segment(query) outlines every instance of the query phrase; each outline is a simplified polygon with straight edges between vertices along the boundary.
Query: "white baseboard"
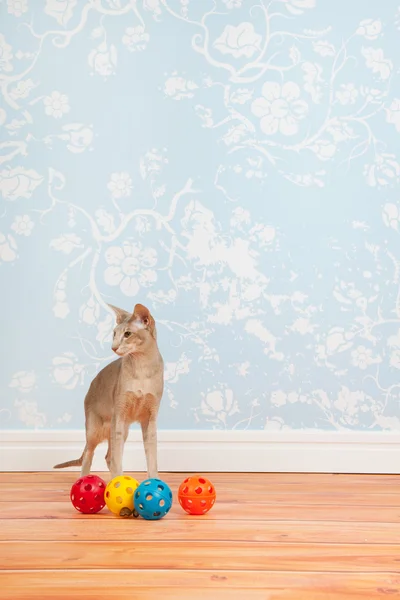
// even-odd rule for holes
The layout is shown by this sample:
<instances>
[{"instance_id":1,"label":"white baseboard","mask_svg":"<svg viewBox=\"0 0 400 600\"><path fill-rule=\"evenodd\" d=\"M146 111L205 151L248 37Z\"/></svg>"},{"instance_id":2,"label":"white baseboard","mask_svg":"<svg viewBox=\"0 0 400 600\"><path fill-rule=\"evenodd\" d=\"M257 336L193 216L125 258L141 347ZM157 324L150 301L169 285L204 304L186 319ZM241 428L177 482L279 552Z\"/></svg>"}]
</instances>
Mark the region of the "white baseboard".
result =
<instances>
[{"instance_id":1,"label":"white baseboard","mask_svg":"<svg viewBox=\"0 0 400 600\"><path fill-rule=\"evenodd\" d=\"M268 431L211 431L168 430L159 432L159 471L180 472L294 472L347 473L370 473L395 474L400 473L400 432L331 432L302 430ZM40 430L36 431L14 430L2 430L0 434L0 471L50 471L54 464L77 458L81 455L84 444L84 432L75 430ZM128 471L145 471L145 461L140 432L133 429L126 444L124 458L124 468ZM105 471L106 467L104 459L105 449L104 445L97 449L92 470Z\"/></svg>"}]
</instances>

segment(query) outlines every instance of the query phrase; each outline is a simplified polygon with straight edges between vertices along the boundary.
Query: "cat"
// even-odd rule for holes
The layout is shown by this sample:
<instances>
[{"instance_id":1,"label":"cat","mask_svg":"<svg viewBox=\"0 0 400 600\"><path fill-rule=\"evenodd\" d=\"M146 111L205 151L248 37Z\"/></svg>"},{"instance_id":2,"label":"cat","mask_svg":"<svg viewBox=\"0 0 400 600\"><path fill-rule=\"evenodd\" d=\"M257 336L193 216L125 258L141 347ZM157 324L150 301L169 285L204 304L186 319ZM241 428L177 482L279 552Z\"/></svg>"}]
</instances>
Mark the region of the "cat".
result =
<instances>
[{"instance_id":1,"label":"cat","mask_svg":"<svg viewBox=\"0 0 400 600\"><path fill-rule=\"evenodd\" d=\"M101 370L93 380L84 401L86 437L86 445L80 458L57 465L53 468L62 468L81 465L81 477L90 473L94 452L99 443L108 440L108 449L105 459L112 478L122 474L122 462L124 445L128 435L130 423L139 422L141 426L147 466L148 478L158 477L157 454L157 417L164 387L164 363L158 348L155 322L147 307L137 303L132 314L109 304L116 316L116 325L113 335L112 349L120 358L114 361Z\"/></svg>"}]
</instances>

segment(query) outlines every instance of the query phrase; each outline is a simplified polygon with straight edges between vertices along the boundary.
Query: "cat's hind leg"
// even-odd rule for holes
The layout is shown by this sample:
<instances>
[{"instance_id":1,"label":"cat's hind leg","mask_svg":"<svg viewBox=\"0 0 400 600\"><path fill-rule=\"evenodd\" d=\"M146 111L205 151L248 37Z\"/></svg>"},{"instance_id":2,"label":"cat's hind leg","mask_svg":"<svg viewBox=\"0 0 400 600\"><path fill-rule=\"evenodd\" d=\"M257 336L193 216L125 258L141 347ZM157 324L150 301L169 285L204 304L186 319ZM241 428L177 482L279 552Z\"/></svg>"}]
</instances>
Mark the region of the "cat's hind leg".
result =
<instances>
[{"instance_id":1,"label":"cat's hind leg","mask_svg":"<svg viewBox=\"0 0 400 600\"><path fill-rule=\"evenodd\" d=\"M103 425L99 418L94 416L92 416L86 420L86 444L82 458L81 477L89 475L92 464L94 453L96 448L103 440Z\"/></svg>"}]
</instances>

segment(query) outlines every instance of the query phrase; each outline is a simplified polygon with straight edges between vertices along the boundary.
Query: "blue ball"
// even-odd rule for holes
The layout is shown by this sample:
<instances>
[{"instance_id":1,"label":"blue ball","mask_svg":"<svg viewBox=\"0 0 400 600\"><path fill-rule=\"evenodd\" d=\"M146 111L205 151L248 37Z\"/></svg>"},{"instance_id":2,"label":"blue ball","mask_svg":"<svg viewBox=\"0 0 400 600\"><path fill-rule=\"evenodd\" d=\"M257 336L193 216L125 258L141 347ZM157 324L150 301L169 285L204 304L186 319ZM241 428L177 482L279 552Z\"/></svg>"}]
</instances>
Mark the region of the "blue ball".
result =
<instances>
[{"instance_id":1,"label":"blue ball","mask_svg":"<svg viewBox=\"0 0 400 600\"><path fill-rule=\"evenodd\" d=\"M169 511L172 505L172 493L170 488L166 483L159 479L148 479L141 483L135 492L134 497L134 502L135 508L138 514L147 520L158 520L164 517Z\"/></svg>"}]
</instances>

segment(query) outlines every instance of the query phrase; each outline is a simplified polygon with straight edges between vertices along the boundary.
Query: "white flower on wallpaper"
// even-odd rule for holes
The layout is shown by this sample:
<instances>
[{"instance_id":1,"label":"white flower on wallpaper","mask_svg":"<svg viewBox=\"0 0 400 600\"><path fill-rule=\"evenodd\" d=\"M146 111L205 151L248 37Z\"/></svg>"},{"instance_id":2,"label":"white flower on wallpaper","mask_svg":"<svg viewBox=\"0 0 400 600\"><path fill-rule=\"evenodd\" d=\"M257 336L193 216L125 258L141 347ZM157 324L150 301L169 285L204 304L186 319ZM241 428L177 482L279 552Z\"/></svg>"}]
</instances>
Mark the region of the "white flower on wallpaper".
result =
<instances>
[{"instance_id":1,"label":"white flower on wallpaper","mask_svg":"<svg viewBox=\"0 0 400 600\"><path fill-rule=\"evenodd\" d=\"M208 108L201 105L197 105L196 104L195 111L198 116L202 121L202 127L212 127L214 123L212 116L212 110Z\"/></svg>"},{"instance_id":2,"label":"white flower on wallpaper","mask_svg":"<svg viewBox=\"0 0 400 600\"><path fill-rule=\"evenodd\" d=\"M25 13L28 11L28 1L26 0L7 0L7 5L8 13L11 14L16 17L20 17Z\"/></svg>"},{"instance_id":3,"label":"white flower on wallpaper","mask_svg":"<svg viewBox=\"0 0 400 600\"><path fill-rule=\"evenodd\" d=\"M345 84L341 84L338 89L335 93L336 99L343 105L353 104L356 102L359 92L354 83L349 83Z\"/></svg>"},{"instance_id":4,"label":"white flower on wallpaper","mask_svg":"<svg viewBox=\"0 0 400 600\"><path fill-rule=\"evenodd\" d=\"M152 227L150 222L148 218L139 216L133 220L133 225L135 230L139 236L143 236L146 233L152 230Z\"/></svg>"},{"instance_id":5,"label":"white flower on wallpaper","mask_svg":"<svg viewBox=\"0 0 400 600\"><path fill-rule=\"evenodd\" d=\"M316 326L312 324L310 320L306 317L298 317L290 327L291 330L298 333L302 335L312 334L315 330Z\"/></svg>"},{"instance_id":6,"label":"white flower on wallpaper","mask_svg":"<svg viewBox=\"0 0 400 600\"><path fill-rule=\"evenodd\" d=\"M228 9L233 9L240 8L243 0L223 0L224 3Z\"/></svg>"},{"instance_id":7,"label":"white flower on wallpaper","mask_svg":"<svg viewBox=\"0 0 400 600\"><path fill-rule=\"evenodd\" d=\"M302 14L305 10L314 8L316 5L316 0L280 0L285 3L287 10L294 15L298 15Z\"/></svg>"},{"instance_id":8,"label":"white flower on wallpaper","mask_svg":"<svg viewBox=\"0 0 400 600\"><path fill-rule=\"evenodd\" d=\"M13 262L17 257L17 245L12 235L6 235L0 232L0 262Z\"/></svg>"},{"instance_id":9,"label":"white flower on wallpaper","mask_svg":"<svg viewBox=\"0 0 400 600\"><path fill-rule=\"evenodd\" d=\"M12 59L13 58L12 47L6 41L4 35L0 33L0 71L6 72L10 72L13 70Z\"/></svg>"},{"instance_id":10,"label":"white flower on wallpaper","mask_svg":"<svg viewBox=\"0 0 400 600\"><path fill-rule=\"evenodd\" d=\"M250 230L250 239L258 244L262 248L265 246L271 245L274 241L276 237L277 233L275 228L271 225L259 224L255 224ZM242 214L242 219L244 216Z\"/></svg>"},{"instance_id":11,"label":"white flower on wallpaper","mask_svg":"<svg viewBox=\"0 0 400 600\"><path fill-rule=\"evenodd\" d=\"M97 330L96 341L100 342L101 345L103 345L111 342L112 338L112 334L114 327L115 323L114 318L111 314L107 314L103 320L97 322Z\"/></svg>"},{"instance_id":12,"label":"white flower on wallpaper","mask_svg":"<svg viewBox=\"0 0 400 600\"><path fill-rule=\"evenodd\" d=\"M27 78L29 79L19 81L16 85L11 88L10 94L11 98L15 100L24 98L28 97L31 91L37 87L37 83L36 85L31 78Z\"/></svg>"},{"instance_id":13,"label":"white flower on wallpaper","mask_svg":"<svg viewBox=\"0 0 400 600\"><path fill-rule=\"evenodd\" d=\"M239 376L244 378L248 376L250 372L251 365L249 361L246 361L235 365L236 371Z\"/></svg>"},{"instance_id":14,"label":"white flower on wallpaper","mask_svg":"<svg viewBox=\"0 0 400 600\"><path fill-rule=\"evenodd\" d=\"M378 74L383 81L389 78L391 74L393 68L393 64L391 60L384 57L384 53L382 49L371 47L365 47L360 51L366 60L366 66L371 69L374 74Z\"/></svg>"},{"instance_id":15,"label":"white flower on wallpaper","mask_svg":"<svg viewBox=\"0 0 400 600\"><path fill-rule=\"evenodd\" d=\"M389 337L387 344L390 349L390 366L396 369L400 369L400 327L396 334ZM400 306L398 310L400 314Z\"/></svg>"},{"instance_id":16,"label":"white flower on wallpaper","mask_svg":"<svg viewBox=\"0 0 400 600\"><path fill-rule=\"evenodd\" d=\"M367 412L373 409L372 398L367 395L362 391L358 390L351 390L346 386L342 386L337 398L332 405L340 412L340 422L347 425L353 425L357 423L359 419L359 413Z\"/></svg>"},{"instance_id":17,"label":"white flower on wallpaper","mask_svg":"<svg viewBox=\"0 0 400 600\"><path fill-rule=\"evenodd\" d=\"M100 316L101 311L100 310L100 306L93 296L91 296L86 303L82 304L79 310L79 315L83 322L89 325L93 325L96 324Z\"/></svg>"},{"instance_id":18,"label":"white flower on wallpaper","mask_svg":"<svg viewBox=\"0 0 400 600\"><path fill-rule=\"evenodd\" d=\"M241 124L231 127L222 138L225 144L228 146L239 143L241 139L245 138L249 131L248 124ZM212 125L212 120L211 123Z\"/></svg>"},{"instance_id":19,"label":"white flower on wallpaper","mask_svg":"<svg viewBox=\"0 0 400 600\"><path fill-rule=\"evenodd\" d=\"M231 218L230 219L230 226L235 227L242 228L242 225L246 225L250 224L251 220L251 215L249 211L240 206L233 209Z\"/></svg>"},{"instance_id":20,"label":"white flower on wallpaper","mask_svg":"<svg viewBox=\"0 0 400 600\"><path fill-rule=\"evenodd\" d=\"M131 52L138 51L143 51L146 47L150 39L149 33L147 33L142 25L138 25L138 26L126 28L125 33L122 38L122 42Z\"/></svg>"},{"instance_id":21,"label":"white flower on wallpaper","mask_svg":"<svg viewBox=\"0 0 400 600\"><path fill-rule=\"evenodd\" d=\"M139 164L140 172L142 179L152 178L159 175L165 165L168 164L168 159L165 155L166 149L159 150L154 148L153 150L147 151L141 159Z\"/></svg>"},{"instance_id":22,"label":"white flower on wallpaper","mask_svg":"<svg viewBox=\"0 0 400 600\"><path fill-rule=\"evenodd\" d=\"M69 151L75 154L81 153L88 149L90 149L93 141L93 130L92 126L87 126L81 123L72 123L63 126L62 129L65 133L55 136L59 139L67 142L66 147Z\"/></svg>"},{"instance_id":23,"label":"white flower on wallpaper","mask_svg":"<svg viewBox=\"0 0 400 600\"><path fill-rule=\"evenodd\" d=\"M400 133L400 98L395 98L393 100L388 108L386 108L386 119L388 123L393 124L398 132Z\"/></svg>"},{"instance_id":24,"label":"white flower on wallpaper","mask_svg":"<svg viewBox=\"0 0 400 600\"><path fill-rule=\"evenodd\" d=\"M79 363L78 357L72 352L65 352L61 355L53 358L52 362L53 368L52 375L55 382L65 389L69 390L73 389L78 385L82 385L84 381L85 369L83 365Z\"/></svg>"},{"instance_id":25,"label":"white flower on wallpaper","mask_svg":"<svg viewBox=\"0 0 400 600\"><path fill-rule=\"evenodd\" d=\"M287 82L282 86L278 83L266 82L262 88L262 97L255 99L252 104L252 111L254 115L260 118L260 126L262 131L268 135L273 135L279 131L282 135L290 136L296 134L299 129L299 121L304 118L308 110L308 106L306 102L300 98L300 88L295 82Z\"/></svg>"},{"instance_id":26,"label":"white flower on wallpaper","mask_svg":"<svg viewBox=\"0 0 400 600\"><path fill-rule=\"evenodd\" d=\"M279 361L283 360L284 356L282 352L278 352L276 348L277 342L277 338L272 333L269 329L268 330L259 319L248 319L245 324L245 331L259 339L264 345L263 350L264 354L268 355L270 359Z\"/></svg>"},{"instance_id":27,"label":"white flower on wallpaper","mask_svg":"<svg viewBox=\"0 0 400 600\"><path fill-rule=\"evenodd\" d=\"M23 166L11 168L11 166L0 171L0 192L5 200L14 201L20 198L30 198L35 190L43 181L43 177L37 173L34 169L27 169Z\"/></svg>"},{"instance_id":28,"label":"white flower on wallpaper","mask_svg":"<svg viewBox=\"0 0 400 600\"><path fill-rule=\"evenodd\" d=\"M400 207L392 203L386 203L383 208L382 216L384 224L389 227L395 230L400 230Z\"/></svg>"},{"instance_id":29,"label":"white flower on wallpaper","mask_svg":"<svg viewBox=\"0 0 400 600\"><path fill-rule=\"evenodd\" d=\"M13 225L12 223L11 228L16 234L28 237L30 236L34 227L34 223L29 215L17 215L14 220Z\"/></svg>"},{"instance_id":30,"label":"white flower on wallpaper","mask_svg":"<svg viewBox=\"0 0 400 600\"><path fill-rule=\"evenodd\" d=\"M213 45L220 53L231 55L235 58L243 58L241 57L251 58L261 47L262 36L256 32L252 23L244 22L237 26L227 25L220 36L215 41Z\"/></svg>"},{"instance_id":31,"label":"white flower on wallpaper","mask_svg":"<svg viewBox=\"0 0 400 600\"><path fill-rule=\"evenodd\" d=\"M45 107L45 111L46 115L54 117L56 120L62 117L70 111L70 108L67 95L63 94L58 91L53 91L50 95L45 97L43 101Z\"/></svg>"},{"instance_id":32,"label":"white flower on wallpaper","mask_svg":"<svg viewBox=\"0 0 400 600\"><path fill-rule=\"evenodd\" d=\"M254 91L250 89L246 88L238 88L232 92L230 96L230 101L232 104L236 104L243 105L250 100L251 100L254 94Z\"/></svg>"},{"instance_id":33,"label":"white flower on wallpaper","mask_svg":"<svg viewBox=\"0 0 400 600\"><path fill-rule=\"evenodd\" d=\"M57 295L57 300L53 307L53 312L56 318L63 319L64 319L71 313L68 303L63 300L67 297L66 296L65 292L58 292Z\"/></svg>"},{"instance_id":34,"label":"white flower on wallpaper","mask_svg":"<svg viewBox=\"0 0 400 600\"><path fill-rule=\"evenodd\" d=\"M185 353L183 353L176 362L165 362L165 381L170 384L177 383L180 377L189 373L190 369L191 359L188 358Z\"/></svg>"},{"instance_id":35,"label":"white flower on wallpaper","mask_svg":"<svg viewBox=\"0 0 400 600\"><path fill-rule=\"evenodd\" d=\"M335 56L336 52L335 48L332 44L325 40L320 40L313 42L313 48L316 53L323 57Z\"/></svg>"},{"instance_id":36,"label":"white flower on wallpaper","mask_svg":"<svg viewBox=\"0 0 400 600\"><path fill-rule=\"evenodd\" d=\"M329 402L323 397L321 400L321 396L325 396L325 394L320 392L322 390L314 390L309 394L303 394L293 391L286 392L280 389L272 392L270 399L271 404L276 407L280 407L297 404L297 403L302 404L313 405L313 399L316 398L321 402L321 405L325 405L329 406Z\"/></svg>"},{"instance_id":37,"label":"white flower on wallpaper","mask_svg":"<svg viewBox=\"0 0 400 600\"><path fill-rule=\"evenodd\" d=\"M59 424L65 423L69 423L72 419L72 415L69 413L64 413L62 416L57 418L57 423L61 423Z\"/></svg>"},{"instance_id":38,"label":"white flower on wallpaper","mask_svg":"<svg viewBox=\"0 0 400 600\"><path fill-rule=\"evenodd\" d=\"M233 390L229 388L224 389L213 390L203 395L199 409L199 413L209 421L225 426L227 422L227 418L232 416L240 412L237 400L235 400Z\"/></svg>"},{"instance_id":39,"label":"white flower on wallpaper","mask_svg":"<svg viewBox=\"0 0 400 600\"><path fill-rule=\"evenodd\" d=\"M109 182L107 186L113 198L117 199L130 196L132 188L132 180L128 172L121 172L119 173L112 173Z\"/></svg>"},{"instance_id":40,"label":"white flower on wallpaper","mask_svg":"<svg viewBox=\"0 0 400 600\"><path fill-rule=\"evenodd\" d=\"M316 143L309 146L310 150L312 150L315 154L320 160L328 160L332 159L336 152L337 148L335 143L328 139L320 138Z\"/></svg>"},{"instance_id":41,"label":"white flower on wallpaper","mask_svg":"<svg viewBox=\"0 0 400 600\"><path fill-rule=\"evenodd\" d=\"M394 350L393 350L390 356L390 366L396 369L399 369L400 371L400 347Z\"/></svg>"},{"instance_id":42,"label":"white flower on wallpaper","mask_svg":"<svg viewBox=\"0 0 400 600\"><path fill-rule=\"evenodd\" d=\"M400 165L396 158L395 154L384 153L376 155L375 162L371 164L366 164L364 167L364 173L368 185L372 187L381 186L386 186L390 184L395 184L399 181L400 173Z\"/></svg>"},{"instance_id":43,"label":"white flower on wallpaper","mask_svg":"<svg viewBox=\"0 0 400 600\"><path fill-rule=\"evenodd\" d=\"M307 61L304 61L301 66L303 73L304 84L303 87L304 91L310 95L312 102L319 105L322 101L323 96L323 92L322 83L325 81L322 75L323 71L322 67L320 64Z\"/></svg>"},{"instance_id":44,"label":"white flower on wallpaper","mask_svg":"<svg viewBox=\"0 0 400 600\"><path fill-rule=\"evenodd\" d=\"M176 290L171 289L166 292L161 291L155 292L149 292L147 296L150 301L154 303L154 304L158 309L159 304L163 305L172 304L176 301L177 295Z\"/></svg>"},{"instance_id":45,"label":"white flower on wallpaper","mask_svg":"<svg viewBox=\"0 0 400 600\"><path fill-rule=\"evenodd\" d=\"M194 91L198 89L198 85L192 80L187 80L182 77L177 75L173 75L166 80L164 86L164 91L165 95L172 98L176 100L180 100L184 98L190 98L194 97Z\"/></svg>"},{"instance_id":46,"label":"white flower on wallpaper","mask_svg":"<svg viewBox=\"0 0 400 600\"><path fill-rule=\"evenodd\" d=\"M14 406L17 410L18 417L19 421L28 427L35 428L42 428L46 426L47 420L45 413L39 411L37 402L35 401L22 399L18 399L14 401Z\"/></svg>"},{"instance_id":47,"label":"white flower on wallpaper","mask_svg":"<svg viewBox=\"0 0 400 600\"><path fill-rule=\"evenodd\" d=\"M26 393L30 393L34 388L36 384L36 376L34 371L21 371L14 373L10 382L9 387L14 388L19 392Z\"/></svg>"},{"instance_id":48,"label":"white flower on wallpaper","mask_svg":"<svg viewBox=\"0 0 400 600\"><path fill-rule=\"evenodd\" d=\"M98 209L95 213L96 220L99 226L103 229L105 233L112 233L115 229L115 225L114 216L108 212L104 209ZM113 183L113 190L115 182L111 182L108 184L110 187L110 183ZM118 193L120 193L120 189L119 191ZM122 196L117 196L120 197Z\"/></svg>"},{"instance_id":49,"label":"white flower on wallpaper","mask_svg":"<svg viewBox=\"0 0 400 600\"><path fill-rule=\"evenodd\" d=\"M65 254L69 254L75 250L83 247L81 238L74 233L66 233L54 239L50 243L50 247Z\"/></svg>"},{"instance_id":50,"label":"white flower on wallpaper","mask_svg":"<svg viewBox=\"0 0 400 600\"><path fill-rule=\"evenodd\" d=\"M281 407L286 405L288 398L288 394L287 394L282 390L277 390L273 392L272 393L270 399L271 404L276 407Z\"/></svg>"},{"instance_id":51,"label":"white flower on wallpaper","mask_svg":"<svg viewBox=\"0 0 400 600\"><path fill-rule=\"evenodd\" d=\"M162 12L160 4L160 0L143 0L143 7L145 11L149 11L152 15L155 20L158 20L159 16L163 13Z\"/></svg>"},{"instance_id":52,"label":"white flower on wallpaper","mask_svg":"<svg viewBox=\"0 0 400 600\"><path fill-rule=\"evenodd\" d=\"M293 65L298 65L300 62L302 57L299 49L294 43L289 50L289 51L288 55Z\"/></svg>"},{"instance_id":53,"label":"white flower on wallpaper","mask_svg":"<svg viewBox=\"0 0 400 600\"><path fill-rule=\"evenodd\" d=\"M327 334L325 341L325 350L327 355L330 355L345 351L352 347L353 343L353 335L345 330L343 327L333 327Z\"/></svg>"},{"instance_id":54,"label":"white flower on wallpaper","mask_svg":"<svg viewBox=\"0 0 400 600\"><path fill-rule=\"evenodd\" d=\"M61 319L65 319L70 313L70 308L67 301L66 287L67 285L67 276L65 272L58 278L53 294L54 303L53 306L53 312L55 317Z\"/></svg>"},{"instance_id":55,"label":"white flower on wallpaper","mask_svg":"<svg viewBox=\"0 0 400 600\"><path fill-rule=\"evenodd\" d=\"M380 356L374 357L372 350L360 345L351 352L352 364L362 370L366 370L370 365L374 364L378 364L383 361Z\"/></svg>"},{"instance_id":56,"label":"white flower on wallpaper","mask_svg":"<svg viewBox=\"0 0 400 600\"><path fill-rule=\"evenodd\" d=\"M60 26L65 26L73 16L74 10L79 0L46 0L46 5L44 9L45 13L53 18L57 21Z\"/></svg>"},{"instance_id":57,"label":"white flower on wallpaper","mask_svg":"<svg viewBox=\"0 0 400 600\"><path fill-rule=\"evenodd\" d=\"M326 128L326 132L330 134L336 143L358 138L357 137L353 129L345 122L337 118L330 119L330 125Z\"/></svg>"},{"instance_id":58,"label":"white flower on wallpaper","mask_svg":"<svg viewBox=\"0 0 400 600\"><path fill-rule=\"evenodd\" d=\"M116 46L112 43L109 47L105 41L104 41L89 53L88 60L89 67L92 69L92 73L96 73L106 79L110 76L115 73L115 67L117 66L118 56L118 52Z\"/></svg>"},{"instance_id":59,"label":"white flower on wallpaper","mask_svg":"<svg viewBox=\"0 0 400 600\"><path fill-rule=\"evenodd\" d=\"M104 279L107 284L111 286L119 286L122 293L127 296L132 297L137 296L141 288L148 288L155 284L157 280L157 273L153 268L157 263L157 253L155 249L151 248L143 248L141 244L125 241L121 247L117 246L113 246L107 249L105 256L106 261L109 265L104 272Z\"/></svg>"},{"instance_id":60,"label":"white flower on wallpaper","mask_svg":"<svg viewBox=\"0 0 400 600\"><path fill-rule=\"evenodd\" d=\"M356 32L356 34L364 37L369 40L376 40L379 36L382 30L382 24L380 20L365 19L361 21L359 26Z\"/></svg>"}]
</instances>

